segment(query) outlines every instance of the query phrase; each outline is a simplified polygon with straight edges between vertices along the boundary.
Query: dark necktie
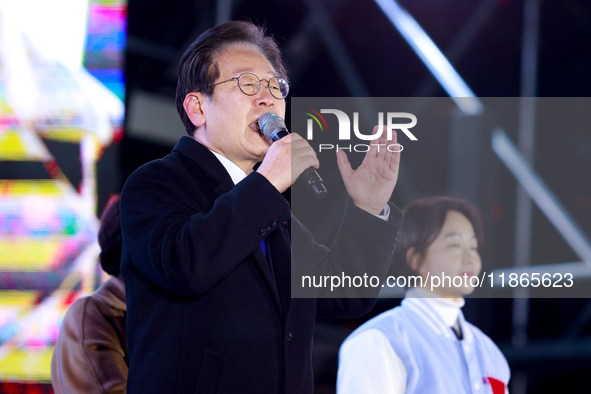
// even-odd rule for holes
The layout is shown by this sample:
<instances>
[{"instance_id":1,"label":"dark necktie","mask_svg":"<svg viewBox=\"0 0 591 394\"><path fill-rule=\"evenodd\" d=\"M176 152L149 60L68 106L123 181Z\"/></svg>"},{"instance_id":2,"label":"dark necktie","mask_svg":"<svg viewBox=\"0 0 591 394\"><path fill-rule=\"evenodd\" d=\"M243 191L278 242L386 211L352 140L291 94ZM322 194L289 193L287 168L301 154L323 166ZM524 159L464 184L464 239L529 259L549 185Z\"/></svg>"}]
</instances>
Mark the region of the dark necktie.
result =
<instances>
[{"instance_id":1,"label":"dark necktie","mask_svg":"<svg viewBox=\"0 0 591 394\"><path fill-rule=\"evenodd\" d=\"M271 261L270 257L267 252L266 238L261 241L261 247L266 259L270 269L272 276L275 277L273 265Z\"/></svg>"},{"instance_id":2,"label":"dark necktie","mask_svg":"<svg viewBox=\"0 0 591 394\"><path fill-rule=\"evenodd\" d=\"M463 334L460 327L457 328L453 326L451 328L454 333L456 336L458 340L463 340Z\"/></svg>"}]
</instances>

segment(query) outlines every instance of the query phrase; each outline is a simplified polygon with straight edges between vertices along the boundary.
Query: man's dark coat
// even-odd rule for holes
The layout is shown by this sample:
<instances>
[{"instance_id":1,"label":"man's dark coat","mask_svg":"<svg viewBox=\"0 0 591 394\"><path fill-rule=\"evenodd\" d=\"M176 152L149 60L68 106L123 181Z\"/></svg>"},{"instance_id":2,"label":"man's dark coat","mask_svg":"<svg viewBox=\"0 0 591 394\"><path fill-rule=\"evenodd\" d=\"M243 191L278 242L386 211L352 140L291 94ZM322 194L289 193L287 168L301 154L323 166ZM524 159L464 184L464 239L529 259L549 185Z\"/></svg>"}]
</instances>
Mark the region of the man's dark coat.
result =
<instances>
[{"instance_id":1,"label":"man's dark coat","mask_svg":"<svg viewBox=\"0 0 591 394\"><path fill-rule=\"evenodd\" d=\"M331 250L314 243L309 232L291 215L289 203L262 175L253 172L235 186L221 163L208 149L189 137L183 137L170 155L142 166L127 181L121 196L121 220L124 237L122 273L126 286L128 308L127 329L130 358L128 393L196 393L262 393L313 393L312 347L315 317L351 317L366 313L374 305L375 299L291 299L290 233L309 240L308 246L297 252L298 258L327 265L337 256L367 261L385 275L403 214L392 204L391 221L381 220L348 203L339 234ZM272 270L259 245L265 237Z\"/></svg>"}]
</instances>

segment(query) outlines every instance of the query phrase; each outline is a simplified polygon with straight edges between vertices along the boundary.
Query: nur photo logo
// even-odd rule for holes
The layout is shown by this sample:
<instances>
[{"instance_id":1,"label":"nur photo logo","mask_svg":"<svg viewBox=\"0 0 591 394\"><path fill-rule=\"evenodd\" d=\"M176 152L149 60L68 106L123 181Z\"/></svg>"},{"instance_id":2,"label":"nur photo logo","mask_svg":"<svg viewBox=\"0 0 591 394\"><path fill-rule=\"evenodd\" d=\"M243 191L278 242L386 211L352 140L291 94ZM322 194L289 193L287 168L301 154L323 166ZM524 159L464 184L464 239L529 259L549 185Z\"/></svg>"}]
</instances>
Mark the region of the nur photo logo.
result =
<instances>
[{"instance_id":1,"label":"nur photo logo","mask_svg":"<svg viewBox=\"0 0 591 394\"><path fill-rule=\"evenodd\" d=\"M337 116L338 126L338 141L351 141L351 128L355 137L360 140L365 141L373 141L381 137L384 131L384 112L378 112L378 133L374 134L364 134L359 131L359 112L353 112L353 127L351 127L351 122L349 117L346 112L336 109L320 109L319 112L311 108L304 107L305 110L304 114L310 117L307 121L306 134L306 139L310 141L314 140L314 129L316 124L321 132L330 132L325 117L321 114L331 114ZM417 124L417 119L415 115L407 112L386 112L386 131L388 139L391 140L393 130L400 130L412 141L418 141L417 137L409 130ZM399 143L393 144L375 144L368 143L354 144L328 144L322 143L317 146L320 153L324 150L344 150L358 152L367 152L371 146L376 146L380 149L386 149L391 152L399 152L403 150L403 146ZM401 122L401 120L407 120L407 122Z\"/></svg>"}]
</instances>

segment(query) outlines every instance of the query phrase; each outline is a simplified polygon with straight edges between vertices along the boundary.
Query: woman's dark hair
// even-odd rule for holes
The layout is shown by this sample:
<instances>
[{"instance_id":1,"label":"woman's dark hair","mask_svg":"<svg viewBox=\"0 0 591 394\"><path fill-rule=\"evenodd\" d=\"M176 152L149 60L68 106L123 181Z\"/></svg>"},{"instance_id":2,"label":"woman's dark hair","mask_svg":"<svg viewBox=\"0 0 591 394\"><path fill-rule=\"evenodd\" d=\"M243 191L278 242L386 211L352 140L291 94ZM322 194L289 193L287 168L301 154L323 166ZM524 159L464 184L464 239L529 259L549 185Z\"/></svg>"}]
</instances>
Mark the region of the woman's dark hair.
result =
<instances>
[{"instance_id":1,"label":"woman's dark hair","mask_svg":"<svg viewBox=\"0 0 591 394\"><path fill-rule=\"evenodd\" d=\"M394 263L391 271L397 275L417 275L418 273L411 268L406 259L407 251L414 246L416 252L420 257L419 263L421 264L427 249L442 230L448 211L456 211L465 216L472 224L478 243L479 252L483 245L483 227L480 215L476 207L467 201L459 198L444 196L436 196L419 199L412 202L404 208L404 221L399 234L394 256Z\"/></svg>"},{"instance_id":2,"label":"woman's dark hair","mask_svg":"<svg viewBox=\"0 0 591 394\"><path fill-rule=\"evenodd\" d=\"M245 21L231 21L209 29L199 36L187 49L180 60L176 93L176 106L183 123L189 135L194 135L195 127L188 117L183 106L184 99L188 93L199 91L210 97L214 89L213 83L220 76L220 71L216 62L216 56L226 48L233 45L242 44L256 48L266 57L277 74L282 78L288 80L282 60L280 51L276 42L272 37L266 35L264 28Z\"/></svg>"},{"instance_id":3,"label":"woman's dark hair","mask_svg":"<svg viewBox=\"0 0 591 394\"><path fill-rule=\"evenodd\" d=\"M104 271L113 276L118 276L120 273L120 266L122 250L122 234L120 222L120 207L119 196L115 196L110 199L105 208L101 217L98 237L98 241L101 248L101 252L99 256L100 263Z\"/></svg>"}]
</instances>

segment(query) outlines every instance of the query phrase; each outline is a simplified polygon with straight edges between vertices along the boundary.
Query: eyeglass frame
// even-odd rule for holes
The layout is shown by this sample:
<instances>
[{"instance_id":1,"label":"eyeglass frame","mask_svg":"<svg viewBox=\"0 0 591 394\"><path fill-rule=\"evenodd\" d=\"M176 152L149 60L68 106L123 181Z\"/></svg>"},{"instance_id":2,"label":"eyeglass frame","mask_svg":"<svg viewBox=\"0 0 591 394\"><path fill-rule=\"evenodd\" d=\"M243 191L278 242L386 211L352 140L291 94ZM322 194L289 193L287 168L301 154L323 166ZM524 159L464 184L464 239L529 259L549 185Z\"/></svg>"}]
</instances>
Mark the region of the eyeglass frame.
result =
<instances>
[{"instance_id":1,"label":"eyeglass frame","mask_svg":"<svg viewBox=\"0 0 591 394\"><path fill-rule=\"evenodd\" d=\"M238 86L242 93L248 96L254 96L259 92L261 87L262 81L266 81L267 85L267 89L271 95L275 98L279 100L284 100L289 93L289 84L284 78L277 76L273 77L269 79L263 79L259 78L256 74L249 72L243 72L237 77L233 77L224 81L219 82L210 86L214 87L220 84L234 80L238 81ZM252 75L258 79L258 87L255 93L249 94L245 92L239 82L239 80L244 74L248 74ZM269 88L269 84L272 79L276 79L285 81L288 89L288 93L280 98L276 97ZM200 90L195 92L200 92Z\"/></svg>"}]
</instances>

